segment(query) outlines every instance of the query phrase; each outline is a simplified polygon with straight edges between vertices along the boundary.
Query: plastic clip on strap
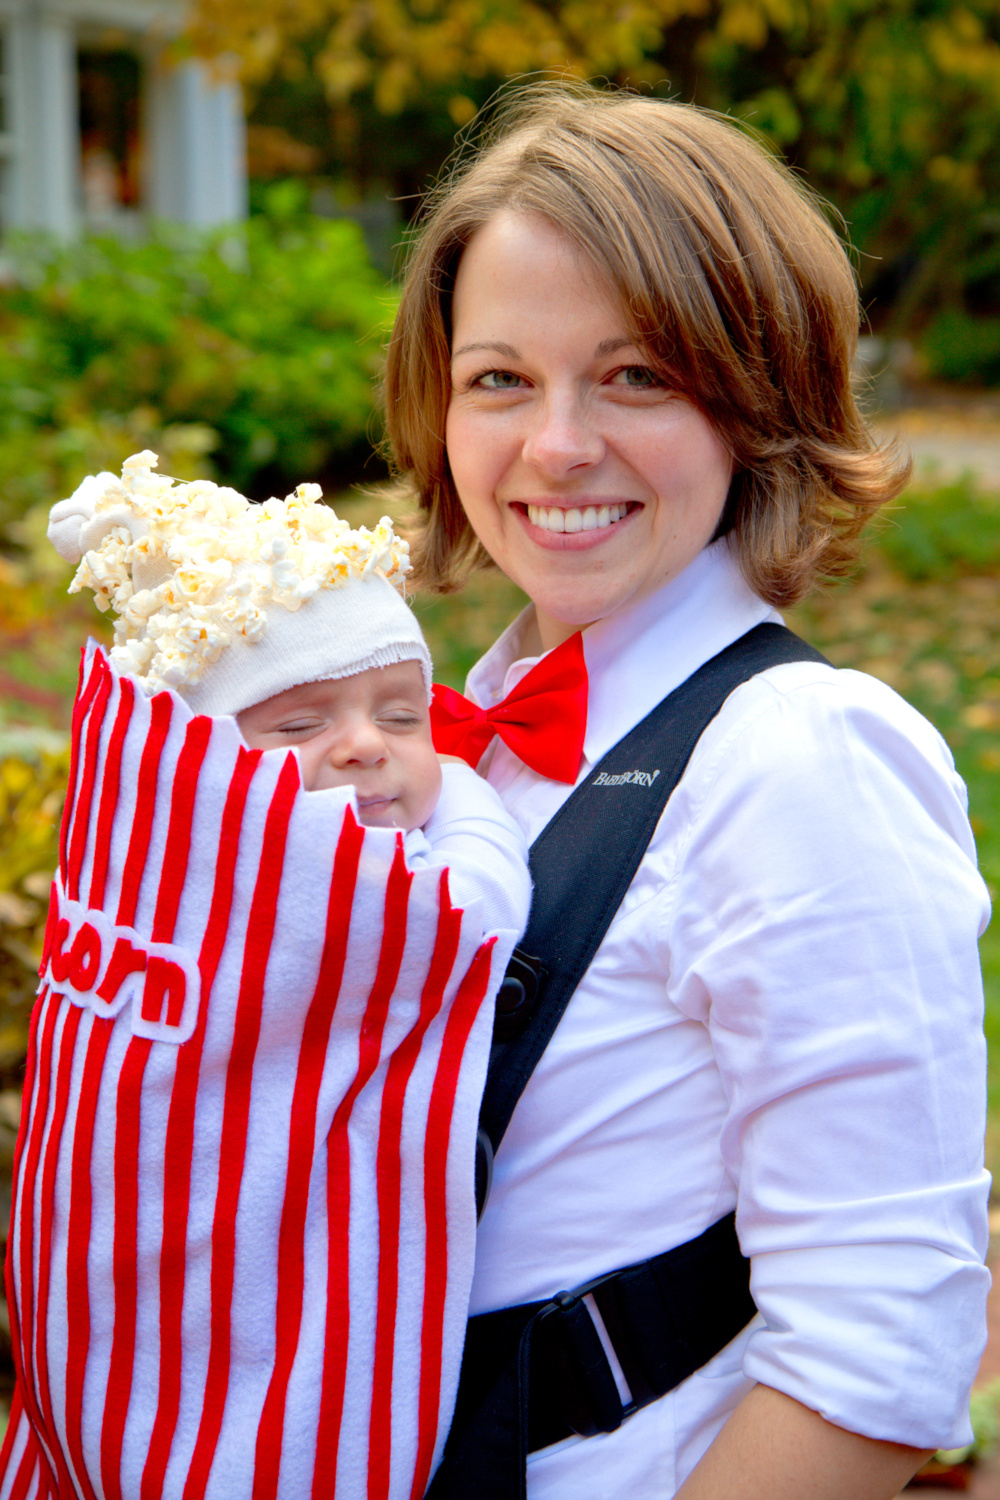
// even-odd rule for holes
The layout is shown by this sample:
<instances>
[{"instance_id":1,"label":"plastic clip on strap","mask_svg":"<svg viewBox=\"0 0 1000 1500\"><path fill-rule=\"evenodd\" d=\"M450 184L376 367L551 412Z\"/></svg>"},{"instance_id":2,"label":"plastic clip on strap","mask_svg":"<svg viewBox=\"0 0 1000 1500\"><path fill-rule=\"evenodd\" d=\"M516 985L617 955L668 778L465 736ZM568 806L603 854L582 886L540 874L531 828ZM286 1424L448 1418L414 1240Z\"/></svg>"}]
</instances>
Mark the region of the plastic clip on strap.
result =
<instances>
[{"instance_id":1,"label":"plastic clip on strap","mask_svg":"<svg viewBox=\"0 0 1000 1500\"><path fill-rule=\"evenodd\" d=\"M493 1061L504 1043L518 1036L530 1020L545 973L540 961L519 948L513 953L498 991L495 1008ZM476 1187L477 1219L481 1218L492 1187L494 1156L493 1142L486 1129L480 1124L477 1137L476 1158Z\"/></svg>"}]
</instances>

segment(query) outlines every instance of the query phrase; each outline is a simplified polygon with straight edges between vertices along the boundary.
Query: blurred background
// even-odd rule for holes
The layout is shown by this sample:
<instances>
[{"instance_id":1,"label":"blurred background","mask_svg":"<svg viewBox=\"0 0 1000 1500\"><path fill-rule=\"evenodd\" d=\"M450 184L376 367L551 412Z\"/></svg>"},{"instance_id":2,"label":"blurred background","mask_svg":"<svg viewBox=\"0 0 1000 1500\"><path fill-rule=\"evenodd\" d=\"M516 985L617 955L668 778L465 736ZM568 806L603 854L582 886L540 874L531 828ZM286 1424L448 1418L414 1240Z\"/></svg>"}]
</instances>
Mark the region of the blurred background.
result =
<instances>
[{"instance_id":1,"label":"blurred background","mask_svg":"<svg viewBox=\"0 0 1000 1500\"><path fill-rule=\"evenodd\" d=\"M91 473L152 447L166 473L227 481L259 500L313 478L351 521L378 517L380 499L358 493L385 480L376 389L397 271L421 196L480 107L510 79L531 74L591 77L717 108L754 129L827 197L852 248L867 315L857 371L876 426L911 447L916 475L901 504L874 529L858 579L801 605L789 620L837 663L875 673L912 700L945 734L967 783L984 874L996 898L1000 872L1000 0L391 0L0 0L0 1224L6 1226L27 1029L67 766L66 732L81 643L88 632L107 640L107 625L82 596L66 597L70 572L44 542L48 507ZM441 678L455 685L522 603L499 575L483 574L459 597L418 601ZM1000 931L982 940L992 1064L989 1161L1000 1162ZM990 1463L941 1471L938 1480L1000 1498L1000 1484ZM978 1397L977 1429L985 1446L995 1430L1000 1352ZM0 1322L0 1393L10 1378L9 1348Z\"/></svg>"}]
</instances>

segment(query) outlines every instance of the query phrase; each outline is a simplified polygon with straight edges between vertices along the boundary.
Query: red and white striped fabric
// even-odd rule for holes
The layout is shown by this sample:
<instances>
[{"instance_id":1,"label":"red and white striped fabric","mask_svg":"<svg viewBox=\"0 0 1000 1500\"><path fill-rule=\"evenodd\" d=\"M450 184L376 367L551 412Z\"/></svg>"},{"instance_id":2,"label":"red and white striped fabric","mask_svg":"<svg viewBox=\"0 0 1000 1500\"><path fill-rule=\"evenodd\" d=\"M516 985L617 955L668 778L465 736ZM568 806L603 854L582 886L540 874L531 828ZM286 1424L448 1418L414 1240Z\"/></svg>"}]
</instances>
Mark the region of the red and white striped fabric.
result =
<instances>
[{"instance_id":1,"label":"red and white striped fabric","mask_svg":"<svg viewBox=\"0 0 1000 1500\"><path fill-rule=\"evenodd\" d=\"M347 789L303 793L293 753L248 751L231 720L196 717L170 692L148 698L89 644L73 718L74 755L38 1001L33 1014L6 1273L18 1386L0 1466L0 1499L119 1500L267 1499L408 1500L422 1495L442 1447L456 1388L473 1262L475 1129L490 1040L492 997L516 933L485 941L478 923L449 905L446 873L408 870L397 834L358 826Z\"/></svg>"}]
</instances>

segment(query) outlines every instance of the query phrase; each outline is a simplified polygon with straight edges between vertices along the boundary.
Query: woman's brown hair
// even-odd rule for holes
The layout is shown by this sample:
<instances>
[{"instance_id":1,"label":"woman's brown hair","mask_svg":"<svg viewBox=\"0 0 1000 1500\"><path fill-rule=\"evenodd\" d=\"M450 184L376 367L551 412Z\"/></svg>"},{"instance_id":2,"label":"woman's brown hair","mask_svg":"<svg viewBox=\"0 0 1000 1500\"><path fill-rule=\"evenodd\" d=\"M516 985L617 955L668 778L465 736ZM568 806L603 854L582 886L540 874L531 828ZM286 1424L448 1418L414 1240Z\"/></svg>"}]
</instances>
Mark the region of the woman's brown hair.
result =
<instances>
[{"instance_id":1,"label":"woman's brown hair","mask_svg":"<svg viewBox=\"0 0 1000 1500\"><path fill-rule=\"evenodd\" d=\"M809 189L740 127L693 106L567 84L525 87L507 104L472 158L459 164L431 197L408 268L389 349L385 382L388 433L398 473L420 502L424 525L414 551L417 579L444 592L488 560L465 517L450 475L443 441L450 391L451 297L458 261L474 233L503 209L545 218L580 246L619 295L628 330L660 371L703 411L734 455L734 476L722 524L750 587L773 605L788 605L819 579L843 576L855 562L859 534L871 513L902 490L908 470L892 448L878 448L858 408L851 380L859 320L858 289L844 249Z\"/></svg>"}]
</instances>

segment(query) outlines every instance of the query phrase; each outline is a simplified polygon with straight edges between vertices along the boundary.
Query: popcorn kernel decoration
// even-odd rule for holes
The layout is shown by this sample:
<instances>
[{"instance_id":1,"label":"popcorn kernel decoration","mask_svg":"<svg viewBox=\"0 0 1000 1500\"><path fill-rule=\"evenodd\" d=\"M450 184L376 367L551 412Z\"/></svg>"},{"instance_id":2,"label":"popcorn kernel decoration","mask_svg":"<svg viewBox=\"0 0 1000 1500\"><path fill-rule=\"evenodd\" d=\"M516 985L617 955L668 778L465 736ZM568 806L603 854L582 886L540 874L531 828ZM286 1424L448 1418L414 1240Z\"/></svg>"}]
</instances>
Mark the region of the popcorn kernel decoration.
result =
<instances>
[{"instance_id":1,"label":"popcorn kernel decoration","mask_svg":"<svg viewBox=\"0 0 1000 1500\"><path fill-rule=\"evenodd\" d=\"M202 479L185 484L155 473L158 457L147 450L125 460L120 480L111 474L89 476L69 500L54 508L53 517L65 534L51 537L63 556L80 563L68 592L93 589L97 608L117 614L111 660L122 670L138 677L149 693L194 684L233 640L255 641L262 635L271 606L294 612L317 592L377 573L401 591L410 568L408 543L394 534L390 519L354 530L321 502L321 487L304 483L285 499L253 504L234 490ZM100 538L95 546L82 550L94 529Z\"/></svg>"}]
</instances>

